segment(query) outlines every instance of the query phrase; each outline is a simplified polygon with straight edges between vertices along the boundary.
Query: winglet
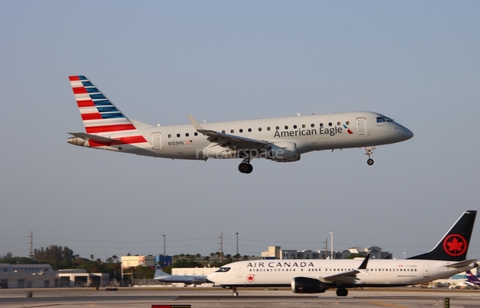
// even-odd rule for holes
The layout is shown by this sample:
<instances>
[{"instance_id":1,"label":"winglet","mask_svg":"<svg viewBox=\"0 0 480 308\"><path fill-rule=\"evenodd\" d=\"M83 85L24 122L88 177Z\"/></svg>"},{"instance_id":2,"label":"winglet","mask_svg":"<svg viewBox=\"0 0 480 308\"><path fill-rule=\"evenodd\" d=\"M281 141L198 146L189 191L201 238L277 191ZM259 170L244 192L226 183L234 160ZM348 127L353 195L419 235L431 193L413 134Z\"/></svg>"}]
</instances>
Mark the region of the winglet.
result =
<instances>
[{"instance_id":1,"label":"winglet","mask_svg":"<svg viewBox=\"0 0 480 308\"><path fill-rule=\"evenodd\" d=\"M359 270L363 270L367 269L367 264L369 260L371 255L369 254L368 254L363 261L358 269Z\"/></svg>"},{"instance_id":2,"label":"winglet","mask_svg":"<svg viewBox=\"0 0 480 308\"><path fill-rule=\"evenodd\" d=\"M202 131L206 131L192 116L188 114L188 116L193 125L196 130L200 132Z\"/></svg>"}]
</instances>

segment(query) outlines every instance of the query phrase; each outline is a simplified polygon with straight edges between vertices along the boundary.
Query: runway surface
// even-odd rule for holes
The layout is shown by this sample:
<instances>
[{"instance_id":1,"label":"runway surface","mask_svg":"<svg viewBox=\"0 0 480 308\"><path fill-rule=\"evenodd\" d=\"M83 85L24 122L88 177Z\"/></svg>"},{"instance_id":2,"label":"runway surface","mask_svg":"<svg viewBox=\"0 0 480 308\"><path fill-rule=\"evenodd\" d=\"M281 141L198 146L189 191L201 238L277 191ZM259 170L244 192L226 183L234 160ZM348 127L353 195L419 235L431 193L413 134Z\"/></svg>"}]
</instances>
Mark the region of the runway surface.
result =
<instances>
[{"instance_id":1,"label":"runway surface","mask_svg":"<svg viewBox=\"0 0 480 308\"><path fill-rule=\"evenodd\" d=\"M103 307L107 308L120 307L135 307L150 308L154 305L165 305L184 306L194 308L230 307L235 308L272 308L283 307L287 308L356 307L386 307L407 308L444 307L445 298L449 298L451 308L467 308L480 307L480 290L459 290L437 289L433 290L413 289L388 289L350 290L348 297L337 297L334 290L321 294L295 294L287 290L247 290L239 289L239 297L233 297L228 289L181 288L143 289L137 288L121 289L117 291L93 290L89 288L81 289L76 289L0 289L0 308L11 308L58 307L62 308L79 307ZM32 297L27 297L28 292L32 292Z\"/></svg>"}]
</instances>

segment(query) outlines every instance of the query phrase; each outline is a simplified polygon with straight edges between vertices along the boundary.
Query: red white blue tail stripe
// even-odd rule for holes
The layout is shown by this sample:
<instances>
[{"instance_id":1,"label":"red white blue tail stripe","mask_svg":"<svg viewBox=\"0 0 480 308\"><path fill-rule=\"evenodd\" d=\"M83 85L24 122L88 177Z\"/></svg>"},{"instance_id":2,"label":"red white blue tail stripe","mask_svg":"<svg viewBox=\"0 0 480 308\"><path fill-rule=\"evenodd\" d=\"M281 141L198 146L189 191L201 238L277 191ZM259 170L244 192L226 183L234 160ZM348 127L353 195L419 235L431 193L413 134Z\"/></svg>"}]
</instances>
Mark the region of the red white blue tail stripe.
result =
<instances>
[{"instance_id":1,"label":"red white blue tail stripe","mask_svg":"<svg viewBox=\"0 0 480 308\"><path fill-rule=\"evenodd\" d=\"M99 90L84 76L70 76L69 78L80 112L87 133L97 133L114 132L131 130L135 130L135 128L131 123L108 99L103 93Z\"/></svg>"},{"instance_id":2,"label":"red white blue tail stripe","mask_svg":"<svg viewBox=\"0 0 480 308\"><path fill-rule=\"evenodd\" d=\"M138 143L147 142L143 136L139 135L137 129L127 117L99 90L85 76L78 75L74 76L69 76L69 78L72 88L85 128L87 134L106 135L110 135L114 138L125 144ZM94 142L90 140L90 146L104 146L105 144Z\"/></svg>"}]
</instances>

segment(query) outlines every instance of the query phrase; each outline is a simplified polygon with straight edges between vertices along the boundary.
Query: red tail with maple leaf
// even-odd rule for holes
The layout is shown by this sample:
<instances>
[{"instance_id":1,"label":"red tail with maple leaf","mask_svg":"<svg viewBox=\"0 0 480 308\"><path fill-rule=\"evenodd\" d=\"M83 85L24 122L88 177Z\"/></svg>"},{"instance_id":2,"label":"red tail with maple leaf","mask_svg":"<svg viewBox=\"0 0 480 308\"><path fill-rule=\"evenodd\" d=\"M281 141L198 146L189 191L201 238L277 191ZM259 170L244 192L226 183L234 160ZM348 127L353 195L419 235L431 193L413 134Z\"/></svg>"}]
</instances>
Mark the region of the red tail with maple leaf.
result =
<instances>
[{"instance_id":1,"label":"red tail with maple leaf","mask_svg":"<svg viewBox=\"0 0 480 308\"><path fill-rule=\"evenodd\" d=\"M475 210L469 210L464 212L464 213L444 236L436 246L430 251L426 253L411 257L408 259L440 260L445 261L461 261L466 260L470 239L474 224L477 211Z\"/></svg>"}]
</instances>

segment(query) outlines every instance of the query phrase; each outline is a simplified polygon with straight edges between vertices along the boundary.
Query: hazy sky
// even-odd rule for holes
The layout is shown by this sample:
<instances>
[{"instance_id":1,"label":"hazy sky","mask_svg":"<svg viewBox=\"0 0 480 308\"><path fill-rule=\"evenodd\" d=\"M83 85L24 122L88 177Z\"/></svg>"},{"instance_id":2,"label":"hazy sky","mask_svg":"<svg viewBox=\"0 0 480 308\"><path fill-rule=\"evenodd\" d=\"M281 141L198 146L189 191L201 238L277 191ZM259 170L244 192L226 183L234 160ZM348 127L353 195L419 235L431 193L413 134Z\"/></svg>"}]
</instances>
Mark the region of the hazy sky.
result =
<instances>
[{"instance_id":1,"label":"hazy sky","mask_svg":"<svg viewBox=\"0 0 480 308\"><path fill-rule=\"evenodd\" d=\"M480 144L476 129L480 115L480 1L80 1L0 1L0 124L2 145L0 167L0 255L10 252L18 256L28 256L30 231L34 231L34 248L65 244L83 257L106 258L113 255L163 253L163 233L167 240L167 254L208 254L219 250L220 235L223 231L224 253L235 254L235 232L239 232L240 254L258 255L270 245L278 245L285 249L323 249L330 230L334 232L334 248L339 251L354 246L379 246L400 258L429 251L465 209L479 209ZM211 160L205 162L159 159L81 148L67 144L68 132L84 131L67 76L84 74L128 117L155 125L187 124L189 113L199 120L216 121L347 111L377 111L395 119L416 133L413 140L377 148L373 155L375 166L367 166L363 148L303 155L301 161L287 164L254 159L254 172L248 176L237 171L238 160ZM469 256L480 258L480 223L474 231Z\"/></svg>"}]
</instances>

